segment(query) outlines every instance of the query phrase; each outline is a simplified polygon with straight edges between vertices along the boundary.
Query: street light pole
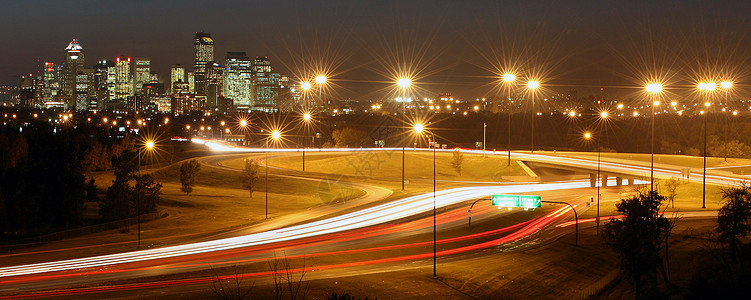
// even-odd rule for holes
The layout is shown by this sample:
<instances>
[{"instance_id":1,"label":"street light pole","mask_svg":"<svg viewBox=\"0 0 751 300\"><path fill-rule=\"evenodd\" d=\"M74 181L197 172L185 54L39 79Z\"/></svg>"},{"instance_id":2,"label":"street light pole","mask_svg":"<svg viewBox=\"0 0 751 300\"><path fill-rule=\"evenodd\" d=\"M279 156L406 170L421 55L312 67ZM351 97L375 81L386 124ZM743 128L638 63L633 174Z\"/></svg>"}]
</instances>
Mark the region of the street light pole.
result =
<instances>
[{"instance_id":1,"label":"street light pole","mask_svg":"<svg viewBox=\"0 0 751 300\"><path fill-rule=\"evenodd\" d=\"M508 144L507 151L508 149L507 155L508 161L507 165L510 166L511 162L511 128L512 106L511 101L512 103L511 90L511 83L516 79L515 74L505 73L502 78L505 83L507 90L508 112L508 141L507 139Z\"/></svg>"},{"instance_id":2,"label":"street light pole","mask_svg":"<svg viewBox=\"0 0 751 300\"><path fill-rule=\"evenodd\" d=\"M654 191L654 152L655 130L655 104L656 102L653 94L651 106L652 107L651 112L652 110L651 121L651 157L650 178L650 192ZM599 199L599 194L598 197Z\"/></svg>"},{"instance_id":3,"label":"street light pole","mask_svg":"<svg viewBox=\"0 0 751 300\"><path fill-rule=\"evenodd\" d=\"M431 132L432 139L434 140L433 151L433 239L433 278L437 280L437 237L436 214L436 144L435 137L433 133Z\"/></svg>"},{"instance_id":4,"label":"street light pole","mask_svg":"<svg viewBox=\"0 0 751 300\"><path fill-rule=\"evenodd\" d=\"M140 250L141 240L141 225L140 227L141 221L141 206L140 202L141 195L141 191L136 190L137 194L136 203L137 225L137 235L138 239L137 246ZM139 147L137 152L138 156L138 160L137 171L140 174L141 159L142 153L141 153L144 149L149 150L154 148L154 141L147 141L143 146Z\"/></svg>"},{"instance_id":5,"label":"street light pole","mask_svg":"<svg viewBox=\"0 0 751 300\"><path fill-rule=\"evenodd\" d=\"M264 153L265 153L265 219L268 219L268 163L269 165L268 156L269 140L267 137L266 145Z\"/></svg>"},{"instance_id":6,"label":"street light pole","mask_svg":"<svg viewBox=\"0 0 751 300\"><path fill-rule=\"evenodd\" d=\"M140 225L141 221L140 216L140 191L136 190L137 195L136 202L137 225L137 238L138 240L137 245L137 249L140 249L141 241L141 232ZM138 167L137 169L140 176L141 155L142 150L139 146L138 153Z\"/></svg>"},{"instance_id":7,"label":"street light pole","mask_svg":"<svg viewBox=\"0 0 751 300\"><path fill-rule=\"evenodd\" d=\"M708 110L704 113L703 120L703 143L704 141L703 150L703 168L702 189L702 208L706 208L705 204L706 200L706 173L707 151L707 115L709 111L709 102L705 102L705 106Z\"/></svg>"},{"instance_id":8,"label":"street light pole","mask_svg":"<svg viewBox=\"0 0 751 300\"><path fill-rule=\"evenodd\" d=\"M483 123L483 157L485 157L486 143L486 132L487 124L485 123Z\"/></svg>"},{"instance_id":9,"label":"street light pole","mask_svg":"<svg viewBox=\"0 0 751 300\"><path fill-rule=\"evenodd\" d=\"M729 129L730 123L731 113L729 105L729 90L733 85L733 83L729 81L724 81L719 85L724 89L725 95L725 103L726 109L728 114L727 115L725 127L725 147L724 151L725 155L724 161L727 162L728 155L727 148L729 141Z\"/></svg>"},{"instance_id":10,"label":"street light pole","mask_svg":"<svg viewBox=\"0 0 751 300\"><path fill-rule=\"evenodd\" d=\"M535 152L534 151L534 136L535 120L534 101L534 93L532 93L531 96L532 113L531 126L531 153Z\"/></svg>"},{"instance_id":11,"label":"street light pole","mask_svg":"<svg viewBox=\"0 0 751 300\"><path fill-rule=\"evenodd\" d=\"M532 80L527 83L527 87L530 91L531 105L532 114L531 127L531 153L535 152L534 151L534 141L535 117L536 113L534 109L535 99L535 90L540 87L540 83L537 81Z\"/></svg>"},{"instance_id":12,"label":"street light pole","mask_svg":"<svg viewBox=\"0 0 751 300\"><path fill-rule=\"evenodd\" d=\"M707 82L705 83L699 83L698 86L699 90L703 91L705 95L705 101L704 105L706 110L703 115L703 143L704 141L703 150L703 167L702 190L702 208L706 208L706 173L707 151L707 117L711 103L709 101L709 93L715 90L717 84L713 82Z\"/></svg>"},{"instance_id":13,"label":"street light pole","mask_svg":"<svg viewBox=\"0 0 751 300\"><path fill-rule=\"evenodd\" d=\"M654 149L655 127L655 116L656 94L661 92L663 88L662 84L658 83L652 83L645 86L647 92L651 93L651 105L652 109L651 124L651 145L650 180L650 192L654 191Z\"/></svg>"},{"instance_id":14,"label":"street light pole","mask_svg":"<svg viewBox=\"0 0 751 300\"><path fill-rule=\"evenodd\" d=\"M410 87L412 83L411 79L407 78L401 78L396 81L398 87L402 89L402 100L401 98L402 106L402 125L406 124L405 113L406 89ZM407 141L402 141L402 175L401 186L403 192L405 189L405 142Z\"/></svg>"},{"instance_id":15,"label":"street light pole","mask_svg":"<svg viewBox=\"0 0 751 300\"><path fill-rule=\"evenodd\" d=\"M600 142L598 139L597 143L598 153L597 178L598 176L596 183L600 182L597 185L597 207L596 214L597 212L596 221L596 235L599 236L600 213L600 198L601 200L600 186L602 185L601 166L601 153Z\"/></svg>"}]
</instances>

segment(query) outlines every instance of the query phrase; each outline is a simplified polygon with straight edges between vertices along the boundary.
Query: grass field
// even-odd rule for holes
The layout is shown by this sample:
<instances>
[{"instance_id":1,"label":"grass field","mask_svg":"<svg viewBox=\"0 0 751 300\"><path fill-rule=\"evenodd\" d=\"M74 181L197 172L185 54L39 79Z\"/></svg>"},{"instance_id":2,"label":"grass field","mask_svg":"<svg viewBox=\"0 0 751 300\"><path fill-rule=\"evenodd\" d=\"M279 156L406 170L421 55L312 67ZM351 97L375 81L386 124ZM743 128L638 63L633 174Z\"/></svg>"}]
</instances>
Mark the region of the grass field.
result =
<instances>
[{"instance_id":1,"label":"grass field","mask_svg":"<svg viewBox=\"0 0 751 300\"><path fill-rule=\"evenodd\" d=\"M311 152L306 155L306 171L312 172L340 174L350 176L365 176L377 178L401 178L402 162L402 153L399 149L395 151L361 151L342 153L325 153ZM437 152L435 162L437 180L479 181L494 182L501 181L501 176L523 176L527 174L513 160L509 167L506 158L498 156L486 156L464 153L461 173L452 167L453 153ZM433 179L433 152L418 152L408 148L405 152L405 177L415 179ZM302 155L274 157L269 159L270 165L297 170L301 169L302 163Z\"/></svg>"}]
</instances>

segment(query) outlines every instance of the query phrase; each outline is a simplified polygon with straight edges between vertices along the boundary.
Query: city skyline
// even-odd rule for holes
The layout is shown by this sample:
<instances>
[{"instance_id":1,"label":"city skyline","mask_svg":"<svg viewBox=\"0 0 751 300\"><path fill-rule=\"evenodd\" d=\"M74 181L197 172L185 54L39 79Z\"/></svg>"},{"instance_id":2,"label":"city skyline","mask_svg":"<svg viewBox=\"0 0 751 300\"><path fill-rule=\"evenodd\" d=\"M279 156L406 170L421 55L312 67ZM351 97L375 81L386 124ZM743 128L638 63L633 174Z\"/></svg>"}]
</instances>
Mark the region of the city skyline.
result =
<instances>
[{"instance_id":1,"label":"city skyline","mask_svg":"<svg viewBox=\"0 0 751 300\"><path fill-rule=\"evenodd\" d=\"M632 82L639 72L674 73L689 69L729 68L740 81L749 75L738 71L749 60L745 23L738 11L749 4L725 2L711 5L697 0L677 7L666 1L641 6L583 1L571 4L492 4L480 1L467 5L428 1L411 2L398 6L390 2L365 7L334 1L317 4L256 4L255 9L269 13L248 20L231 17L238 13L206 10L204 16L176 22L169 21L196 13L196 2L186 1L161 14L144 10L142 17L153 22L133 23L126 28L111 21L95 29L97 12L85 17L82 12L72 11L71 28L38 27L43 23L59 21L61 17L42 12L34 25L26 23L14 15L3 18L27 29L23 35L12 34L12 40L25 50L12 54L0 52L0 57L18 57L3 62L5 71L0 76L0 83L18 85L18 76L28 73L48 60L61 64L59 49L75 37L83 44L90 62L106 59L124 53L131 57L146 56L151 58L151 69L163 79L173 64L180 64L193 70L192 34L202 31L212 33L215 42L214 60L221 64L225 53L241 51L251 56L269 56L275 63L277 71L294 76L322 64L343 81L337 92L341 98L369 99L380 98L379 93L389 79L384 70L396 64L419 70L420 87L432 93L449 92L465 100L492 93L494 72L504 65L526 63L532 72L546 75L544 81L566 88L595 89L601 87L621 87ZM139 7L137 3L95 8L89 1L76 2L102 14L110 14L113 21L127 16ZM698 43L713 46L704 53L693 52L687 46ZM707 21L713 13L724 15L723 21ZM290 16L279 19L280 23L262 22L281 15ZM19 11L24 11L29 4L14 4ZM387 12L381 20L370 13ZM242 3L226 2L242 11ZM607 53L593 60L591 53ZM697 8L712 8L699 14ZM167 5L161 1L154 8ZM644 70L650 65L657 67L650 70ZM169 29L170 35L160 35ZM48 3L49 8L60 4Z\"/></svg>"}]
</instances>

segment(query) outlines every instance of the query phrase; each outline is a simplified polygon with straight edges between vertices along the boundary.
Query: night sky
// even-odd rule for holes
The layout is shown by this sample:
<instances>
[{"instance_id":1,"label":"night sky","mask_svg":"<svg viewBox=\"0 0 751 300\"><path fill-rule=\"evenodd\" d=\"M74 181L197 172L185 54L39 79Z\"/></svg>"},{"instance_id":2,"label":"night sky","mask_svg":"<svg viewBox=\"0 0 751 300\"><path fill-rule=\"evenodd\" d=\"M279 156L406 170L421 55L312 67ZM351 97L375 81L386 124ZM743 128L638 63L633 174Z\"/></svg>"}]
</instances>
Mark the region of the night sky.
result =
<instances>
[{"instance_id":1,"label":"night sky","mask_svg":"<svg viewBox=\"0 0 751 300\"><path fill-rule=\"evenodd\" d=\"M451 92L462 98L482 97L492 92L498 67L505 64L523 65L519 73L540 76L544 85L557 89L579 88L585 91L602 86L614 91L619 87L637 86L644 74L655 74L677 85L691 83L699 73L724 73L740 82L747 81L751 44L750 1L412 1L69 1L3 1L0 19L7 45L0 48L0 84L17 84L20 75L36 71L43 61L62 63L65 47L72 38L78 38L85 51L87 68L100 59L111 59L118 55L152 57L152 70L165 80L171 64L192 65L192 46L194 31L210 32L215 39L215 59L222 64L227 51L245 51L250 56L269 56L276 70L285 74L302 75L304 67L323 64L330 71L339 96L360 99L382 98L392 85L388 75L401 64L416 72L416 84L424 93Z\"/></svg>"}]
</instances>

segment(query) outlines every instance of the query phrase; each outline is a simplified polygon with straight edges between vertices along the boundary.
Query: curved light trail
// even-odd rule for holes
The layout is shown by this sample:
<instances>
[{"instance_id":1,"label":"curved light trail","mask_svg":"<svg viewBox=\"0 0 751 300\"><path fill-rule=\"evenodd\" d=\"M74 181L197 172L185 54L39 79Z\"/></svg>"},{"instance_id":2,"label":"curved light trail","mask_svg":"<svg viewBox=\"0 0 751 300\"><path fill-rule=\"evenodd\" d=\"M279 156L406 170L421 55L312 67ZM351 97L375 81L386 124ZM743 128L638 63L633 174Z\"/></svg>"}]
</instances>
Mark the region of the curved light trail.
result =
<instances>
[{"instance_id":1,"label":"curved light trail","mask_svg":"<svg viewBox=\"0 0 751 300\"><path fill-rule=\"evenodd\" d=\"M433 210L433 193L425 193L350 213L314 222L273 230L236 237L197 243L83 258L0 268L0 277L7 277L77 269L143 261L187 255L204 253L279 242L345 231L385 223ZM456 188L440 191L435 195L436 207L442 207L473 199L488 197L493 194L504 193L526 193L550 190L572 189L589 187L589 181L570 181L557 183L493 186L469 187Z\"/></svg>"}]
</instances>

